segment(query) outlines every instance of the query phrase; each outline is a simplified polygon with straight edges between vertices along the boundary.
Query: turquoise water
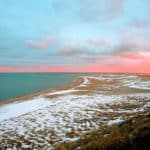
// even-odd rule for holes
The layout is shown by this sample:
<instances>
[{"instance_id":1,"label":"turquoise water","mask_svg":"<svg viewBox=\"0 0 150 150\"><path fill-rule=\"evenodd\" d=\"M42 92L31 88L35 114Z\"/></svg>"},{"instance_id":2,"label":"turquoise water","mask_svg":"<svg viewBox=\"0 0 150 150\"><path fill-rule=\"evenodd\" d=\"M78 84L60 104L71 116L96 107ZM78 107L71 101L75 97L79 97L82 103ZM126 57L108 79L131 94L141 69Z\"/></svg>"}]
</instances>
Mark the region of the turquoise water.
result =
<instances>
[{"instance_id":1,"label":"turquoise water","mask_svg":"<svg viewBox=\"0 0 150 150\"><path fill-rule=\"evenodd\" d=\"M0 73L0 101L7 100L5 99L13 98L24 95L36 92L50 88L53 88L61 86L69 83L73 81L77 75L78 74L66 73Z\"/></svg>"}]
</instances>

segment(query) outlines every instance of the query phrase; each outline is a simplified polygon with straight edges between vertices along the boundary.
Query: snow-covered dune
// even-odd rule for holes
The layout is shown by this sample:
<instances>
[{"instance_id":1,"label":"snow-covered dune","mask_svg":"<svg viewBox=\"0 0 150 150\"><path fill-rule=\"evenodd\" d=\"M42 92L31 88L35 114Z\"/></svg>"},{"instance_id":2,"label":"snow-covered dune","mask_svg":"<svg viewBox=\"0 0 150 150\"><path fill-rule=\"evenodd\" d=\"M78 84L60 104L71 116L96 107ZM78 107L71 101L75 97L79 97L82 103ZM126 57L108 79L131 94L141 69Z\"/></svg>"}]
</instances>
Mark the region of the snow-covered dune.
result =
<instances>
[{"instance_id":1,"label":"snow-covered dune","mask_svg":"<svg viewBox=\"0 0 150 150\"><path fill-rule=\"evenodd\" d=\"M100 94L99 91L93 93L87 94L76 94L76 92L83 91L87 91L88 86L92 86L92 79L99 80L118 80L118 85L123 84L126 86L127 82L124 80L136 82L134 81L140 77L123 75L119 76L120 75L115 76L113 75L109 77L105 75L101 76L84 76L84 81L79 85L70 89L63 89L58 91L52 92L38 96L33 99L26 101L22 101L4 105L0 106L0 147L4 147L13 148L28 148L32 149L35 148L49 149L53 149L53 145L59 142L66 141L71 141L78 140L81 135L86 132L97 129L104 125L109 125L121 122L127 118L131 117L138 114L144 114L150 112L150 93L133 93L121 95L116 95L112 94L110 95ZM60 95L51 99L46 97L47 96L56 95ZM111 85L112 87L117 85Z\"/></svg>"}]
</instances>

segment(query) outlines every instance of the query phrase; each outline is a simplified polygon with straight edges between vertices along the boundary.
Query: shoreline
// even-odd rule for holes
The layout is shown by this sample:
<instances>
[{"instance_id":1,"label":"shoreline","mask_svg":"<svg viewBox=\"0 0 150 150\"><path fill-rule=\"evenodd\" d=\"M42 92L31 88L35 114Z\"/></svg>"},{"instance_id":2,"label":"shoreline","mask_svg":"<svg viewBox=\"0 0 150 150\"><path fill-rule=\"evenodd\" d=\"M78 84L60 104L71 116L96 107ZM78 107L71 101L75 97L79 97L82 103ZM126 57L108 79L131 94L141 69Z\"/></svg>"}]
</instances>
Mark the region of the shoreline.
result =
<instances>
[{"instance_id":1,"label":"shoreline","mask_svg":"<svg viewBox=\"0 0 150 150\"><path fill-rule=\"evenodd\" d=\"M4 100L0 101L0 106L2 106L8 104L21 102L31 100L34 98L39 96L42 95L52 92L57 91L63 90L67 90L74 87L79 85L83 83L84 82L84 78L80 77L82 76L77 76L73 81L65 85L54 88L50 88L45 90L42 90L38 92L36 92L29 94L24 95L13 98L11 98Z\"/></svg>"},{"instance_id":2,"label":"shoreline","mask_svg":"<svg viewBox=\"0 0 150 150\"><path fill-rule=\"evenodd\" d=\"M57 97L57 95L57 94L52 95L50 96L46 96L46 94L53 92L65 90L69 90L73 88L77 89L79 91L74 92L75 95L84 95L92 93L95 93L94 90L98 92L99 89L101 93L102 92L103 90L103 85L104 87L106 83L107 85L111 84L115 84L115 82L110 83L105 80L104 81L102 76L102 80L100 80L96 77L97 79L86 76L88 77L85 79L84 73L83 76L79 75L76 76L73 81L62 86L59 86L55 88L49 88L45 90L42 90L38 92L33 92L33 93L20 96L14 98L10 98L5 100L0 101L0 106L7 105L5 104L17 103L31 100L35 98L36 97L42 96L42 95L48 98L50 98L52 99ZM114 90L113 88L111 93L109 89L106 89L109 91L107 91L109 95L122 95L129 93L127 94L144 93L149 93L149 90L143 89L134 88L126 87L128 88L119 89L120 93L121 94L118 94L118 90ZM150 75L144 74L130 74L134 76L134 75L140 78L144 81L146 79L150 77ZM89 82L89 84L87 83L87 86L79 86L85 83L84 82ZM98 88L97 89L98 85L101 85L102 89ZM123 73L121 74L117 74L120 75L126 75ZM105 75L107 76L109 74L103 74L105 77ZM103 94L105 95L107 93L102 93ZM115 74L110 74L113 75L117 75ZM59 96L61 96L62 95L58 95ZM89 81L86 81L87 80Z\"/></svg>"}]
</instances>

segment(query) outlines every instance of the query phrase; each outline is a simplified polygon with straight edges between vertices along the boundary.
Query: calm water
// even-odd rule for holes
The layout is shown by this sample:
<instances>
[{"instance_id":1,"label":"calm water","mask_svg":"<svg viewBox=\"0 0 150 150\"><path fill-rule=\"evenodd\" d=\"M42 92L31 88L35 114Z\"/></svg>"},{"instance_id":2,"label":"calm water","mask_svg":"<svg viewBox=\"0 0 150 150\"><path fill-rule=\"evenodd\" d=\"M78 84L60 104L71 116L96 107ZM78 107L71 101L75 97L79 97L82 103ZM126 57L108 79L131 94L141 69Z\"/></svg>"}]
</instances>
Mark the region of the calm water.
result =
<instances>
[{"instance_id":1,"label":"calm water","mask_svg":"<svg viewBox=\"0 0 150 150\"><path fill-rule=\"evenodd\" d=\"M32 93L50 88L53 88L58 87L64 85L73 81L77 75L78 74L64 73L0 73L0 101L2 101L10 98L14 98L18 96L22 96L23 95Z\"/></svg>"}]
</instances>

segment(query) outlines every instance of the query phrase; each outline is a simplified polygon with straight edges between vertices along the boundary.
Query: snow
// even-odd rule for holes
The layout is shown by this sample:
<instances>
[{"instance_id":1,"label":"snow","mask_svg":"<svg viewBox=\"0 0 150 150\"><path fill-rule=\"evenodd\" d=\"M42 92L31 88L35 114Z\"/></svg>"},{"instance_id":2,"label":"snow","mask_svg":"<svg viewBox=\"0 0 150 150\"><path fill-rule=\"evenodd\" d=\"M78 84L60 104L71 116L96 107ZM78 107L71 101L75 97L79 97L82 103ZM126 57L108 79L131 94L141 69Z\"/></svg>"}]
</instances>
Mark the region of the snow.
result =
<instances>
[{"instance_id":1,"label":"snow","mask_svg":"<svg viewBox=\"0 0 150 150\"><path fill-rule=\"evenodd\" d=\"M133 79L131 80L136 79L137 79L138 76L134 75L119 74L100 74L102 75L92 76L88 76L88 78L91 78L99 80L117 80L115 79L120 80L124 80L125 79L126 80Z\"/></svg>"},{"instance_id":2,"label":"snow","mask_svg":"<svg viewBox=\"0 0 150 150\"><path fill-rule=\"evenodd\" d=\"M141 89L150 90L150 81L139 81L141 80L133 82L132 82L128 84L128 87L132 88L136 88Z\"/></svg>"},{"instance_id":3,"label":"snow","mask_svg":"<svg viewBox=\"0 0 150 150\"><path fill-rule=\"evenodd\" d=\"M118 124L124 121L123 119L117 118L118 119L108 121L107 125L108 124L109 125Z\"/></svg>"},{"instance_id":4,"label":"snow","mask_svg":"<svg viewBox=\"0 0 150 150\"><path fill-rule=\"evenodd\" d=\"M54 92L47 94L48 95L60 95L58 94L62 95L60 94L66 94L78 91L79 90L72 89L68 89L70 90L62 90Z\"/></svg>"},{"instance_id":5,"label":"snow","mask_svg":"<svg viewBox=\"0 0 150 150\"><path fill-rule=\"evenodd\" d=\"M85 87L90 84L90 82L88 78L90 77L88 76L81 76L84 80L84 82L80 85L77 87ZM92 78L94 78L93 76Z\"/></svg>"},{"instance_id":6,"label":"snow","mask_svg":"<svg viewBox=\"0 0 150 150\"><path fill-rule=\"evenodd\" d=\"M139 89L150 90L150 81L145 81L141 80L138 76L134 75L129 75L123 74L125 75L118 75L120 74L116 75L114 74L110 75L106 75L102 74L103 75L95 76L86 76L90 79L91 78L99 80L106 80L108 81L117 80L121 83L118 85L123 86L128 86L130 88L135 88ZM84 78L86 78L85 76ZM88 82L87 80L86 82Z\"/></svg>"},{"instance_id":7,"label":"snow","mask_svg":"<svg viewBox=\"0 0 150 150\"><path fill-rule=\"evenodd\" d=\"M49 142L47 141L51 140L51 136L50 131L55 131L56 136L57 140L65 141L65 140L69 141L73 141L78 139L77 137L73 137L73 138L66 137L66 132L70 132L73 128L76 131L81 132L85 130L86 129L90 129L90 123L84 122L79 123L78 121L86 119L91 119L93 113L87 113L86 108L89 107L89 108L100 103L105 103L113 101L114 100L109 97L97 96L96 97L82 96L66 95L59 98L55 101L50 101L43 98L37 99L37 101L35 100L27 101L15 104L3 106L0 110L1 110L0 115L2 116L0 124L0 132L1 138L5 131L13 131L17 132L17 134L25 136L25 139L30 139L32 134L33 138L34 136L34 141L32 138L32 143L39 145L40 144L36 142L40 140L41 140L42 143ZM40 133L37 132L41 131L45 131L43 130L48 130L49 135L45 136ZM95 127L96 129L97 125L93 122L91 120L91 126ZM24 146L30 146L25 143L23 143ZM14 135L14 137L16 136L18 135ZM6 111L1 111L4 110ZM15 110L14 112L12 111ZM94 111L96 110L91 110Z\"/></svg>"},{"instance_id":8,"label":"snow","mask_svg":"<svg viewBox=\"0 0 150 150\"><path fill-rule=\"evenodd\" d=\"M30 139L32 135L34 138L31 142L38 146L40 144L36 141L42 140L41 141L45 146L52 147L46 143L52 139L51 131L55 131L55 140L62 141L73 141L78 139L78 137L74 137L72 138L66 137L66 133L72 131L72 129L77 133L81 133L90 130L99 128L99 123L103 122L103 118L99 118L93 119L97 115L94 113L108 113L108 114L117 112L118 113L124 111L126 110L118 110L114 111L105 104L113 105L114 104L124 104L124 102L131 102L131 100L127 100L125 97L119 96L106 96L98 94L90 96L84 95L79 95L79 96L68 94L63 96L59 97L54 101L48 100L41 96L34 99L30 101L26 101L10 105L1 106L0 111L1 118L0 125L0 135L2 136L7 131L16 131L17 134L25 136L25 139ZM118 118L109 121L106 116L105 120L108 120L108 125L109 125L123 121L122 119ZM40 131L47 131L47 135L44 133L40 133ZM135 111L126 111L126 113L132 113ZM105 108L101 109L97 106L102 106ZM29 146L25 142L24 145ZM141 109L140 107L136 112ZM129 96L134 96L133 94ZM145 95L141 95L141 97L143 96ZM135 103L135 101L132 102Z\"/></svg>"},{"instance_id":9,"label":"snow","mask_svg":"<svg viewBox=\"0 0 150 150\"><path fill-rule=\"evenodd\" d=\"M0 121L1 121L15 117L19 116L26 113L31 112L38 109L45 107L45 106L49 105L50 102L45 100L44 98L40 97L36 97L35 99L21 102L9 104L5 105L0 107Z\"/></svg>"}]
</instances>

